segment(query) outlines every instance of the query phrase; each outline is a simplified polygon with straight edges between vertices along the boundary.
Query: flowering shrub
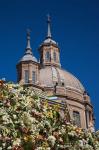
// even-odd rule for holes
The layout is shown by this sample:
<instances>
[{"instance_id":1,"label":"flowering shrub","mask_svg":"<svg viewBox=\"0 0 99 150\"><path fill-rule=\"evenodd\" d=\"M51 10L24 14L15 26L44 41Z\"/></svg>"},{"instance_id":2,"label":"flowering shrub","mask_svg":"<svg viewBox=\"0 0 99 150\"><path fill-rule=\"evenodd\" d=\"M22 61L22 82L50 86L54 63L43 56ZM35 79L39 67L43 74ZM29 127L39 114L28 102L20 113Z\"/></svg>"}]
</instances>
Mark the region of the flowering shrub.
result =
<instances>
[{"instance_id":1,"label":"flowering shrub","mask_svg":"<svg viewBox=\"0 0 99 150\"><path fill-rule=\"evenodd\" d=\"M89 131L82 131L84 130L75 126L74 126L67 121L67 109L64 110L64 115L62 115L61 111L60 106L56 105L51 105L46 101L48 100L43 100L37 95L35 95L33 88L29 88L27 87L25 88L17 84L12 84L10 83L6 84L2 82L4 81L0 81L0 150L99 150L99 132L93 133Z\"/></svg>"}]
</instances>

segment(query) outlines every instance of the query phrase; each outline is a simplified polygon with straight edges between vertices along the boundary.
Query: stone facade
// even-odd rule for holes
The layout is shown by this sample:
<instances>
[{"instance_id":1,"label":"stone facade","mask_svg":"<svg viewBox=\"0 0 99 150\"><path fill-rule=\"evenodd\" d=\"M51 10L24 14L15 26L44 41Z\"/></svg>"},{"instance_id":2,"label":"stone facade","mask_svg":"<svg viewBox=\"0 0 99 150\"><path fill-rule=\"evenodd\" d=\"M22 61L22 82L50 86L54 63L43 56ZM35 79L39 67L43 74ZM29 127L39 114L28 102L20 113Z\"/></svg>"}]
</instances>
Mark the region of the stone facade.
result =
<instances>
[{"instance_id":1,"label":"stone facade","mask_svg":"<svg viewBox=\"0 0 99 150\"><path fill-rule=\"evenodd\" d=\"M26 84L33 84L32 75L33 72L35 72L36 78L34 84L38 85L39 83L39 67L38 63L30 61L25 62L25 61L18 63L17 66L18 77L18 81L20 84L24 84L25 82L25 71L28 70L28 83Z\"/></svg>"},{"instance_id":2,"label":"stone facade","mask_svg":"<svg viewBox=\"0 0 99 150\"><path fill-rule=\"evenodd\" d=\"M48 17L48 31L46 39L42 43L39 48L40 58L40 62L37 61L32 52L32 50L30 44L30 32L27 32L27 45L26 50L24 55L18 63L17 66L18 78L18 82L23 85L30 85L46 92L48 96L57 98L56 99L56 100L50 102L55 103L59 103L63 106L65 106L64 103L66 103L67 104L71 119L73 120L75 124L85 129L87 128L94 129L94 128L93 108L90 101L90 98L85 89L78 79L70 73L61 68L60 59L60 50L58 44L52 39L51 32L51 27L50 20Z\"/></svg>"}]
</instances>

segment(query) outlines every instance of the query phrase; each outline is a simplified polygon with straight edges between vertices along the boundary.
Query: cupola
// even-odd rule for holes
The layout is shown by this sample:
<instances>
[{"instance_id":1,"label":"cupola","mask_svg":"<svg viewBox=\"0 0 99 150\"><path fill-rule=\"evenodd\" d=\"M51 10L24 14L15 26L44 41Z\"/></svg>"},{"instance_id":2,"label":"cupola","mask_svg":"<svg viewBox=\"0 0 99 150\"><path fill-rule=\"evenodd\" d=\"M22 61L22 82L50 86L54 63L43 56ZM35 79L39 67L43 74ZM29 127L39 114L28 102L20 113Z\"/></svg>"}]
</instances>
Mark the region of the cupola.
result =
<instances>
[{"instance_id":1,"label":"cupola","mask_svg":"<svg viewBox=\"0 0 99 150\"><path fill-rule=\"evenodd\" d=\"M57 42L54 41L52 37L51 28L51 19L49 15L48 14L47 21L47 27L48 25L47 30L47 35L45 39L42 43L39 48L40 56L40 62L41 68L45 66L55 66L59 67L61 66L60 63L60 50L58 46Z\"/></svg>"}]
</instances>

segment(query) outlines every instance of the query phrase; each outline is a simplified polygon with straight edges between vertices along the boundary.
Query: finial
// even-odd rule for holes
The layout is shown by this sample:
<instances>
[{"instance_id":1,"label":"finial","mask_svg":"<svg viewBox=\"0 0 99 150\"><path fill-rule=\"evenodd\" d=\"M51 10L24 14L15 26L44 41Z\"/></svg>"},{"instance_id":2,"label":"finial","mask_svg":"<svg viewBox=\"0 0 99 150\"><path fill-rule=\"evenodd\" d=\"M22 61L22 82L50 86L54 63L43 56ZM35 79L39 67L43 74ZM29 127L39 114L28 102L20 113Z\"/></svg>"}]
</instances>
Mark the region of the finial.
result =
<instances>
[{"instance_id":1,"label":"finial","mask_svg":"<svg viewBox=\"0 0 99 150\"><path fill-rule=\"evenodd\" d=\"M30 36L31 30L29 29L27 29L27 43L26 50L25 54L29 54L32 55L32 51L30 43Z\"/></svg>"},{"instance_id":2,"label":"finial","mask_svg":"<svg viewBox=\"0 0 99 150\"><path fill-rule=\"evenodd\" d=\"M31 49L30 40L30 36L31 30L29 29L27 29L27 44L26 49Z\"/></svg>"},{"instance_id":3,"label":"finial","mask_svg":"<svg viewBox=\"0 0 99 150\"><path fill-rule=\"evenodd\" d=\"M52 37L51 34L51 18L49 14L48 13L47 18L48 29L47 34L47 38L51 38Z\"/></svg>"},{"instance_id":4,"label":"finial","mask_svg":"<svg viewBox=\"0 0 99 150\"><path fill-rule=\"evenodd\" d=\"M47 16L47 21L50 22L51 22L51 18L49 14Z\"/></svg>"}]
</instances>

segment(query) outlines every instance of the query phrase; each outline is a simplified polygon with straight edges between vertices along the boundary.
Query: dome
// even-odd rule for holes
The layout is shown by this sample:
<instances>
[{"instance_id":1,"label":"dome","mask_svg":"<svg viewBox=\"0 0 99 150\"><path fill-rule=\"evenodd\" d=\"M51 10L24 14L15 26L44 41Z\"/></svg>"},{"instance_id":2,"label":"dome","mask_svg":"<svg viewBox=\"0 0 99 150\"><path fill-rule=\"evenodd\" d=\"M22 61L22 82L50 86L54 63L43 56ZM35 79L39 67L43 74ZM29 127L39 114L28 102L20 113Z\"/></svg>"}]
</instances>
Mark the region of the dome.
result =
<instances>
[{"instance_id":1,"label":"dome","mask_svg":"<svg viewBox=\"0 0 99 150\"><path fill-rule=\"evenodd\" d=\"M58 68L50 66L46 66L46 67L41 69L40 72L40 79L42 86L49 87L54 87L55 83L61 83L61 84L63 83L65 87L66 88L75 90L83 93L85 90L83 86L77 78L70 73L60 68Z\"/></svg>"},{"instance_id":2,"label":"dome","mask_svg":"<svg viewBox=\"0 0 99 150\"><path fill-rule=\"evenodd\" d=\"M37 60L34 56L30 54L27 54L23 56L20 61L32 61L37 62Z\"/></svg>"}]
</instances>

